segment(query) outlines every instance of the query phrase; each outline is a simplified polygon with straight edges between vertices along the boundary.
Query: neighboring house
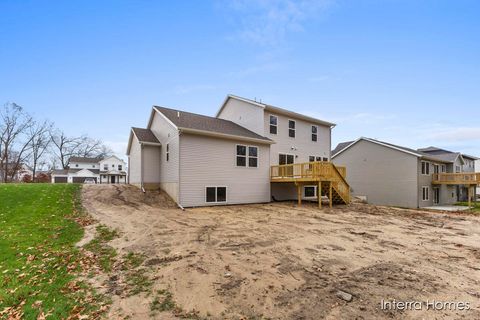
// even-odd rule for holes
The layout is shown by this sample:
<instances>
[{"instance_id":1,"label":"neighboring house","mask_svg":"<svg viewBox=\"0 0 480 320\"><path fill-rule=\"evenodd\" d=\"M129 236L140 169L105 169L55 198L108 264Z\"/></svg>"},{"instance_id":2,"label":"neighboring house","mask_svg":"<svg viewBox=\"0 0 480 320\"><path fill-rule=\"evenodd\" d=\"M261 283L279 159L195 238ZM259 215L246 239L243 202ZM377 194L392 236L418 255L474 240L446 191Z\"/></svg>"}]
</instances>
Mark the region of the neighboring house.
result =
<instances>
[{"instance_id":1,"label":"neighboring house","mask_svg":"<svg viewBox=\"0 0 480 320\"><path fill-rule=\"evenodd\" d=\"M354 196L366 197L367 201L372 204L415 208L442 205L453 204L461 200L466 188L466 194L480 182L480 177L471 172L456 176L456 172L462 172L468 164L461 153L445 152L433 147L417 150L412 149L373 139L363 137L353 141L341 143L332 151L332 161L336 164L346 166L348 170L349 182Z\"/></svg>"},{"instance_id":2,"label":"neighboring house","mask_svg":"<svg viewBox=\"0 0 480 320\"><path fill-rule=\"evenodd\" d=\"M110 156L105 158L72 157L69 160L68 165L68 169L56 170L52 170L52 183L83 183L88 178L94 179L96 183L108 184L125 183L127 182L126 171L126 165L124 161L115 156Z\"/></svg>"},{"instance_id":3,"label":"neighboring house","mask_svg":"<svg viewBox=\"0 0 480 320\"><path fill-rule=\"evenodd\" d=\"M277 200L308 199L318 199L318 189L327 189L330 202L348 202L348 185L338 171L330 162L331 132L334 124L255 101L230 95L225 100L216 116L212 117L156 106L152 108L147 128L131 128L127 151L129 162L129 183L137 185L144 189L160 188L166 191L179 205L186 207L225 204L258 203L269 202L273 198ZM320 167L325 168L324 175L320 178ZM330 182L327 172L331 176L336 178L335 182Z\"/></svg>"}]
</instances>

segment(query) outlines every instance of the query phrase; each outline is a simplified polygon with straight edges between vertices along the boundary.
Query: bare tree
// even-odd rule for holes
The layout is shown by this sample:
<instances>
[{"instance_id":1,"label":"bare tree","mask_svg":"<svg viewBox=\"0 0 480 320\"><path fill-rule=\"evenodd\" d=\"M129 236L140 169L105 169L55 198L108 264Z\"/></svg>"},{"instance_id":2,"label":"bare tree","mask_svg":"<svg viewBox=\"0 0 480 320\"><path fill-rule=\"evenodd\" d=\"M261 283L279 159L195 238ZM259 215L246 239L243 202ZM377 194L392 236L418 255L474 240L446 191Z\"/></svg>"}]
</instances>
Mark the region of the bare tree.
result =
<instances>
[{"instance_id":1,"label":"bare tree","mask_svg":"<svg viewBox=\"0 0 480 320\"><path fill-rule=\"evenodd\" d=\"M22 161L26 160L26 155L30 142L29 138L24 136L25 134L33 124L33 119L22 107L14 103L6 103L0 111L0 169L2 177L1 178L4 182L8 182L9 178L13 179Z\"/></svg>"},{"instance_id":2,"label":"bare tree","mask_svg":"<svg viewBox=\"0 0 480 320\"><path fill-rule=\"evenodd\" d=\"M32 166L32 181L36 183L36 172L41 160L48 148L51 142L50 133L54 125L47 120L41 123L36 123L30 127L29 132L31 139L30 143L31 153L30 162Z\"/></svg>"},{"instance_id":3,"label":"bare tree","mask_svg":"<svg viewBox=\"0 0 480 320\"><path fill-rule=\"evenodd\" d=\"M58 130L51 133L50 139L52 143L54 155L59 161L63 169L68 169L68 161L70 157L78 156L79 157L102 157L113 153L107 146L105 146L101 140L91 138L87 136L73 137L69 137L62 131Z\"/></svg>"}]
</instances>

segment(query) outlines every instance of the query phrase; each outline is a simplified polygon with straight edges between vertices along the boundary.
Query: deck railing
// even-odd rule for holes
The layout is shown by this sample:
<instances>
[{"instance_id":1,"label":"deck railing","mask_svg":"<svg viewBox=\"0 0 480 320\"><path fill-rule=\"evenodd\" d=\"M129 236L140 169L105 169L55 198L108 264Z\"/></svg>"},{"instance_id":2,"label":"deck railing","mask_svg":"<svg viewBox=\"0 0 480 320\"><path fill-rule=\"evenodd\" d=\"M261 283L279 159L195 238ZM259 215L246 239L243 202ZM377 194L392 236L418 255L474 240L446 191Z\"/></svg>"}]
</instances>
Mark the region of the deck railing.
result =
<instances>
[{"instance_id":1,"label":"deck railing","mask_svg":"<svg viewBox=\"0 0 480 320\"><path fill-rule=\"evenodd\" d=\"M277 165L271 166L271 182L284 182L331 181L333 188L335 188L338 194L347 202L349 202L350 196L350 188L346 180L346 167L336 166L330 162L309 162L305 163L301 163L282 165Z\"/></svg>"},{"instance_id":2,"label":"deck railing","mask_svg":"<svg viewBox=\"0 0 480 320\"><path fill-rule=\"evenodd\" d=\"M480 184L480 173L440 173L432 175L432 183L437 184L446 184L459 185L466 184L464 185L471 184Z\"/></svg>"}]
</instances>

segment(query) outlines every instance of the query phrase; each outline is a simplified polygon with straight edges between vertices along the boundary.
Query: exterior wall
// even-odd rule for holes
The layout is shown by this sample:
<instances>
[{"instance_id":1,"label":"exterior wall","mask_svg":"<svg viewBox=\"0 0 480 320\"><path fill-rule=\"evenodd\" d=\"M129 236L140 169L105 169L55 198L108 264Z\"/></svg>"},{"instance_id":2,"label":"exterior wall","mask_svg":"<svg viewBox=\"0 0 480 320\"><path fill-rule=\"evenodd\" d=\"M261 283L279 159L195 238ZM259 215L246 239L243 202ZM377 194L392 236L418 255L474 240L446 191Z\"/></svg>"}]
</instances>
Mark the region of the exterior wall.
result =
<instances>
[{"instance_id":1,"label":"exterior wall","mask_svg":"<svg viewBox=\"0 0 480 320\"><path fill-rule=\"evenodd\" d=\"M98 169L100 168L98 163L96 162L89 163L73 162L69 162L69 167L72 169Z\"/></svg>"},{"instance_id":2,"label":"exterior wall","mask_svg":"<svg viewBox=\"0 0 480 320\"><path fill-rule=\"evenodd\" d=\"M160 153L159 158L155 165L155 166L159 166L159 172L160 176L159 179L160 187L172 197L172 199L178 203L179 183L179 135L178 130L161 115L156 112L153 119L150 129L158 139L162 146L160 149ZM167 143L169 146L169 161L166 161L166 155ZM149 169L156 170L150 166L152 165L148 165ZM156 147L154 148L157 150L160 148ZM154 155L152 153L152 161Z\"/></svg>"},{"instance_id":3,"label":"exterior wall","mask_svg":"<svg viewBox=\"0 0 480 320\"><path fill-rule=\"evenodd\" d=\"M383 205L416 208L418 204L417 185L417 172L418 162L417 157L412 155L370 142L362 140L338 155L332 160L335 164L347 167L347 180L351 187L352 194L355 196L366 196L369 203L377 205Z\"/></svg>"},{"instance_id":4,"label":"exterior wall","mask_svg":"<svg viewBox=\"0 0 480 320\"><path fill-rule=\"evenodd\" d=\"M424 207L438 205L447 205L454 204L457 200L457 192L455 186L445 185L432 185L432 175L434 172L434 165L439 165L439 171L441 174L441 167L443 163L426 160L419 159L418 162L418 207ZM423 175L421 171L422 169L422 162L428 162L430 167L429 175ZM440 194L439 203L437 204L434 203L434 188L440 188ZM429 187L429 197L428 201L423 201L423 191L422 187L426 186ZM447 165L447 173L452 167Z\"/></svg>"},{"instance_id":5,"label":"exterior wall","mask_svg":"<svg viewBox=\"0 0 480 320\"><path fill-rule=\"evenodd\" d=\"M309 156L315 156L324 157L330 159L331 141L331 131L330 127L311 123L301 120L292 118L282 115L264 111L264 131L262 134L276 142L275 144L271 145L270 154L271 165L279 165L279 153L295 154L295 163L309 162ZM269 121L270 115L274 115L278 117L277 124L277 134L270 134L270 126ZM288 124L288 120L296 120L296 134L295 138L289 137ZM311 141L311 126L314 125L318 127L317 134L317 142Z\"/></svg>"},{"instance_id":6,"label":"exterior wall","mask_svg":"<svg viewBox=\"0 0 480 320\"><path fill-rule=\"evenodd\" d=\"M126 165L124 161L115 157L112 156L100 161L99 164L98 168L102 171L113 171L111 170L118 171L126 171ZM106 166L107 169L105 169L105 164Z\"/></svg>"},{"instance_id":7,"label":"exterior wall","mask_svg":"<svg viewBox=\"0 0 480 320\"><path fill-rule=\"evenodd\" d=\"M253 105L230 97L218 117L218 118L222 119L229 120L242 126L260 135L264 135L263 116L263 108L258 106Z\"/></svg>"},{"instance_id":8,"label":"exterior wall","mask_svg":"<svg viewBox=\"0 0 480 320\"><path fill-rule=\"evenodd\" d=\"M180 204L185 207L214 205L205 201L205 186L227 186L227 202L223 204L261 203L270 201L269 156L269 146L233 140L229 140L197 135L183 134L180 137ZM258 168L236 167L236 144L258 147Z\"/></svg>"},{"instance_id":9,"label":"exterior wall","mask_svg":"<svg viewBox=\"0 0 480 320\"><path fill-rule=\"evenodd\" d=\"M138 140L134 135L132 141L132 142L130 150L129 161L129 169L128 167L129 173L129 183L132 184L136 185L140 185L141 181L141 147Z\"/></svg>"},{"instance_id":10,"label":"exterior wall","mask_svg":"<svg viewBox=\"0 0 480 320\"><path fill-rule=\"evenodd\" d=\"M68 183L73 183L73 178L76 177L89 177L96 178L98 182L99 180L99 174L96 174L91 172L87 170L82 170L75 173L69 173L68 176ZM98 168L98 165L97 166Z\"/></svg>"},{"instance_id":11,"label":"exterior wall","mask_svg":"<svg viewBox=\"0 0 480 320\"><path fill-rule=\"evenodd\" d=\"M161 179L161 169L160 164L161 148L154 146L143 145L143 172L144 184L158 184Z\"/></svg>"}]
</instances>

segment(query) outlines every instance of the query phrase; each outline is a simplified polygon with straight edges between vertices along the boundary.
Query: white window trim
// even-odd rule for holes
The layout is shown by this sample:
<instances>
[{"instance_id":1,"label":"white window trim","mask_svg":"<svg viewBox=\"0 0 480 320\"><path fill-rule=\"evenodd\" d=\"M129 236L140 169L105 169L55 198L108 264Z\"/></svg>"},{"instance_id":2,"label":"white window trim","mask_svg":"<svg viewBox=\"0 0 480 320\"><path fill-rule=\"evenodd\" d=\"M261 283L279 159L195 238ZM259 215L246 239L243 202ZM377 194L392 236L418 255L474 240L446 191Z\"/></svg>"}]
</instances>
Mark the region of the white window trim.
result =
<instances>
[{"instance_id":1,"label":"white window trim","mask_svg":"<svg viewBox=\"0 0 480 320\"><path fill-rule=\"evenodd\" d=\"M430 162L426 161L421 161L421 174L426 176L430 175ZM427 164L425 166L425 174L423 171L423 163ZM428 173L426 172L428 171ZM428 167L428 170L427 169Z\"/></svg>"},{"instance_id":2,"label":"white window trim","mask_svg":"<svg viewBox=\"0 0 480 320\"><path fill-rule=\"evenodd\" d=\"M441 167L441 172L444 173L446 172L446 165L442 164Z\"/></svg>"},{"instance_id":3,"label":"white window trim","mask_svg":"<svg viewBox=\"0 0 480 320\"><path fill-rule=\"evenodd\" d=\"M256 169L259 168L259 157L260 159L259 152L260 148L259 147L254 145L250 145L236 144L234 153L235 151L234 163L235 167L242 168L252 168ZM253 147L257 149L257 156L255 157L252 156L252 158L256 158L257 160L257 166L250 166L249 163L249 159L250 157L249 152L249 148L252 147ZM246 147L246 152L245 156L237 154L237 148L238 146L242 146ZM245 166L241 166L237 165L237 157L245 157Z\"/></svg>"},{"instance_id":4,"label":"white window trim","mask_svg":"<svg viewBox=\"0 0 480 320\"><path fill-rule=\"evenodd\" d=\"M318 191L318 186L316 185L304 185L303 188L303 198L308 199L314 199L318 197ZM306 196L305 193L305 188L307 187L313 187L315 191L314 192L317 196Z\"/></svg>"},{"instance_id":5,"label":"white window trim","mask_svg":"<svg viewBox=\"0 0 480 320\"><path fill-rule=\"evenodd\" d=\"M429 201L430 187L428 186L422 186L422 201L426 202ZM426 199L424 199L424 192L425 188L427 190L426 197Z\"/></svg>"},{"instance_id":6,"label":"white window trim","mask_svg":"<svg viewBox=\"0 0 480 320\"><path fill-rule=\"evenodd\" d=\"M297 125L296 127L296 120L290 119L287 120L288 132L288 138L295 139L296 137L296 131ZM293 121L295 124L294 126L295 128L291 129L289 125L290 121ZM294 137L290 137L290 130L294 130L295 134L294 134L295 136Z\"/></svg>"},{"instance_id":7,"label":"white window trim","mask_svg":"<svg viewBox=\"0 0 480 320\"><path fill-rule=\"evenodd\" d=\"M278 123L278 116L271 114L269 114L269 134L278 135L278 126L279 128ZM271 117L275 117L276 119L276 123L277 123L276 125L272 125L270 122L270 119ZM272 133L270 132L270 128L271 126L275 126L276 127L276 131L277 133Z\"/></svg>"},{"instance_id":8,"label":"white window trim","mask_svg":"<svg viewBox=\"0 0 480 320\"><path fill-rule=\"evenodd\" d=\"M205 195L204 200L206 204L223 204L228 203L228 187L225 185L207 185L204 187L205 193ZM215 196L216 201L217 199L217 188L225 188L226 190L226 192L225 201L217 202L219 201L212 202L208 202L207 199L207 188L215 188L216 191Z\"/></svg>"},{"instance_id":9,"label":"white window trim","mask_svg":"<svg viewBox=\"0 0 480 320\"><path fill-rule=\"evenodd\" d=\"M293 161L292 165L293 164L297 163L295 161L295 154L289 153L279 152L278 155L277 159L279 160L279 156L282 155L292 155L293 157ZM280 165L280 164L281 163L277 164Z\"/></svg>"},{"instance_id":10,"label":"white window trim","mask_svg":"<svg viewBox=\"0 0 480 320\"><path fill-rule=\"evenodd\" d=\"M311 125L311 133L310 138L311 136L311 142L313 142L317 143L318 141L318 126L314 125ZM316 129L316 133L315 133L313 133L313 127L317 128ZM316 138L316 141L313 140L313 135L315 134Z\"/></svg>"}]
</instances>

